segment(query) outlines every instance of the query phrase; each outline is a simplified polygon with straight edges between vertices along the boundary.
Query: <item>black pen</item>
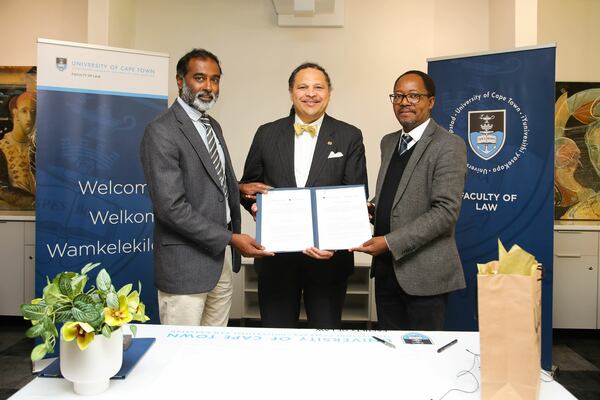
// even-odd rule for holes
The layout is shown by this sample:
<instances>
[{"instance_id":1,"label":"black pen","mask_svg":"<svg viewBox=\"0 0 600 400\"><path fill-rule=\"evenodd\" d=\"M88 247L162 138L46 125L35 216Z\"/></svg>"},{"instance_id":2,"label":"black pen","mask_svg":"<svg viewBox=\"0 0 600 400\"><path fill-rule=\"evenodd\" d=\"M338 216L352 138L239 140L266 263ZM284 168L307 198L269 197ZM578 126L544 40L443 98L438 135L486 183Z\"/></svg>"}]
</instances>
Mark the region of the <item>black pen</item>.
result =
<instances>
[{"instance_id":1,"label":"black pen","mask_svg":"<svg viewBox=\"0 0 600 400\"><path fill-rule=\"evenodd\" d=\"M453 345L457 343L457 341L459 340L455 339L443 346L438 349L437 348L437 353L440 353Z\"/></svg>"},{"instance_id":2,"label":"black pen","mask_svg":"<svg viewBox=\"0 0 600 400\"><path fill-rule=\"evenodd\" d=\"M381 343L382 343L387 346L391 348L395 348L395 346L394 344L390 342L375 336L372 336L372 338Z\"/></svg>"}]
</instances>

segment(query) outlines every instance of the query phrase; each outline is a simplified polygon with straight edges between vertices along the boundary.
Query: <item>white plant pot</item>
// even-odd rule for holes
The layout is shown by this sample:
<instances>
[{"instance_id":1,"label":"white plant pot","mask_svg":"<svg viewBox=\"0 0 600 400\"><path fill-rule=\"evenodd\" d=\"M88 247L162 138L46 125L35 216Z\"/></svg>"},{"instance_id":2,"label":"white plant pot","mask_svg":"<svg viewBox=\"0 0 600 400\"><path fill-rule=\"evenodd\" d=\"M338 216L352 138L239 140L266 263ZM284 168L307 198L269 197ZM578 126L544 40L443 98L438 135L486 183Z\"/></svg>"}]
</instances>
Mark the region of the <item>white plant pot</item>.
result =
<instances>
[{"instance_id":1,"label":"white plant pot","mask_svg":"<svg viewBox=\"0 0 600 400\"><path fill-rule=\"evenodd\" d=\"M64 341L61 334L60 345L60 369L63 377L73 383L75 393L83 395L92 395L100 393L108 389L110 382L110 378L116 374L121 367L123 358L123 341L122 328L112 332L110 339L98 334L96 334L94 339L84 351L80 350L75 340L68 342Z\"/></svg>"}]
</instances>

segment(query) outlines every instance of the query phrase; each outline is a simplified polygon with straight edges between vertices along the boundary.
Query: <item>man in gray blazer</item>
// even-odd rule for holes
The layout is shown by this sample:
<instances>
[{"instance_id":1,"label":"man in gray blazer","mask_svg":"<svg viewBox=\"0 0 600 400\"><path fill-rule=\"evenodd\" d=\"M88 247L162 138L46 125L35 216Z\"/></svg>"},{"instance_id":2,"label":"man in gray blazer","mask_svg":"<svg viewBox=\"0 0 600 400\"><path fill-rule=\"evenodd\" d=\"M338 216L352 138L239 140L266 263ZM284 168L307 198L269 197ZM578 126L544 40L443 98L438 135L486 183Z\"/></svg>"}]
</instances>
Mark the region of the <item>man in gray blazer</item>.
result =
<instances>
[{"instance_id":1,"label":"man in gray blazer","mask_svg":"<svg viewBox=\"0 0 600 400\"><path fill-rule=\"evenodd\" d=\"M354 250L374 255L371 275L375 280L376 302L379 328L393 330L443 330L448 293L465 287L465 280L455 240L455 225L458 219L467 168L465 143L461 138L448 132L429 117L435 102L435 84L430 76L420 71L408 71L397 79L390 97L396 117L401 125L401 130L384 136L381 142L381 165L376 185L375 210L375 233L373 238Z\"/></svg>"},{"instance_id":2,"label":"man in gray blazer","mask_svg":"<svg viewBox=\"0 0 600 400\"><path fill-rule=\"evenodd\" d=\"M182 57L177 64L177 81L179 96L170 108L147 126L141 145L141 158L155 214L154 241L154 267L161 323L173 325L204 325L227 326L233 291L231 274L240 270L240 253L251 257L269 255L248 235L240 234L241 222L238 185L220 125L206 113L215 103L219 94L219 85L222 72L218 58L212 53L203 49L194 49ZM233 257L225 249L229 245L234 248Z\"/></svg>"},{"instance_id":3,"label":"man in gray blazer","mask_svg":"<svg viewBox=\"0 0 600 400\"><path fill-rule=\"evenodd\" d=\"M247 156L240 188L244 195L243 204L250 212L254 202L254 193L270 187L310 187L361 184L367 185L365 154L361 131L356 127L333 118L325 113L330 98L331 84L329 76L320 65L306 62L295 69L288 80L288 87L293 105L290 115L259 127ZM313 247L297 253L281 253L273 257L256 260L255 265L258 277L258 292L261 321L264 327L296 327L299 319L300 302L303 298L309 324L312 328L340 328L348 276L354 272L353 254L345 250L335 252L317 249Z\"/></svg>"}]
</instances>

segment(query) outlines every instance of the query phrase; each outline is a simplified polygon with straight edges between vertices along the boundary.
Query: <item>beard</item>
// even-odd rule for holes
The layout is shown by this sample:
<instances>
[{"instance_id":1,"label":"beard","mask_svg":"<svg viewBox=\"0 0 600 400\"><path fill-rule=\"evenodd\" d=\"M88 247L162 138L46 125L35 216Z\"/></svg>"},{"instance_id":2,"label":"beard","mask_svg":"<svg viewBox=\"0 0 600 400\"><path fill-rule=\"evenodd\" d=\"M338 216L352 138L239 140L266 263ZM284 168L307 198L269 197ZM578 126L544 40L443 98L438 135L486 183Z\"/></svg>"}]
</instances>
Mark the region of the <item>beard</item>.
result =
<instances>
[{"instance_id":1,"label":"beard","mask_svg":"<svg viewBox=\"0 0 600 400\"><path fill-rule=\"evenodd\" d=\"M202 113L203 113L211 109L215 104L218 98L218 94L212 93L205 90L198 91L197 93L194 93L191 88L187 86L184 79L180 96L184 102ZM208 96L212 97L210 101L205 101L200 98L202 96Z\"/></svg>"}]
</instances>

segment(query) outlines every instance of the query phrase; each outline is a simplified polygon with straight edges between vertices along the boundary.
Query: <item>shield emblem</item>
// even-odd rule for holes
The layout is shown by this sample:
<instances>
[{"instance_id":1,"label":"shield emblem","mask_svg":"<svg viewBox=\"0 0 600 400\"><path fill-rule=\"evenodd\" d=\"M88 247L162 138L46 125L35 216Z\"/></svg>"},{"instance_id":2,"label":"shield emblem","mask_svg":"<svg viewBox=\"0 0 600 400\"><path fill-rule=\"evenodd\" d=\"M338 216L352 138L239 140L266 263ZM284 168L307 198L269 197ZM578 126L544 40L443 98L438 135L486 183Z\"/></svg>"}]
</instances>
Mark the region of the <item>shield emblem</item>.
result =
<instances>
[{"instance_id":1,"label":"shield emblem","mask_svg":"<svg viewBox=\"0 0 600 400\"><path fill-rule=\"evenodd\" d=\"M468 111L468 141L471 148L475 154L484 160L489 160L498 154L502 148L505 142L506 134L505 128L506 124L506 110L482 110L478 111Z\"/></svg>"},{"instance_id":2,"label":"shield emblem","mask_svg":"<svg viewBox=\"0 0 600 400\"><path fill-rule=\"evenodd\" d=\"M67 59L65 58L56 57L56 67L59 71L63 72L62 71L66 70L67 66Z\"/></svg>"}]
</instances>

